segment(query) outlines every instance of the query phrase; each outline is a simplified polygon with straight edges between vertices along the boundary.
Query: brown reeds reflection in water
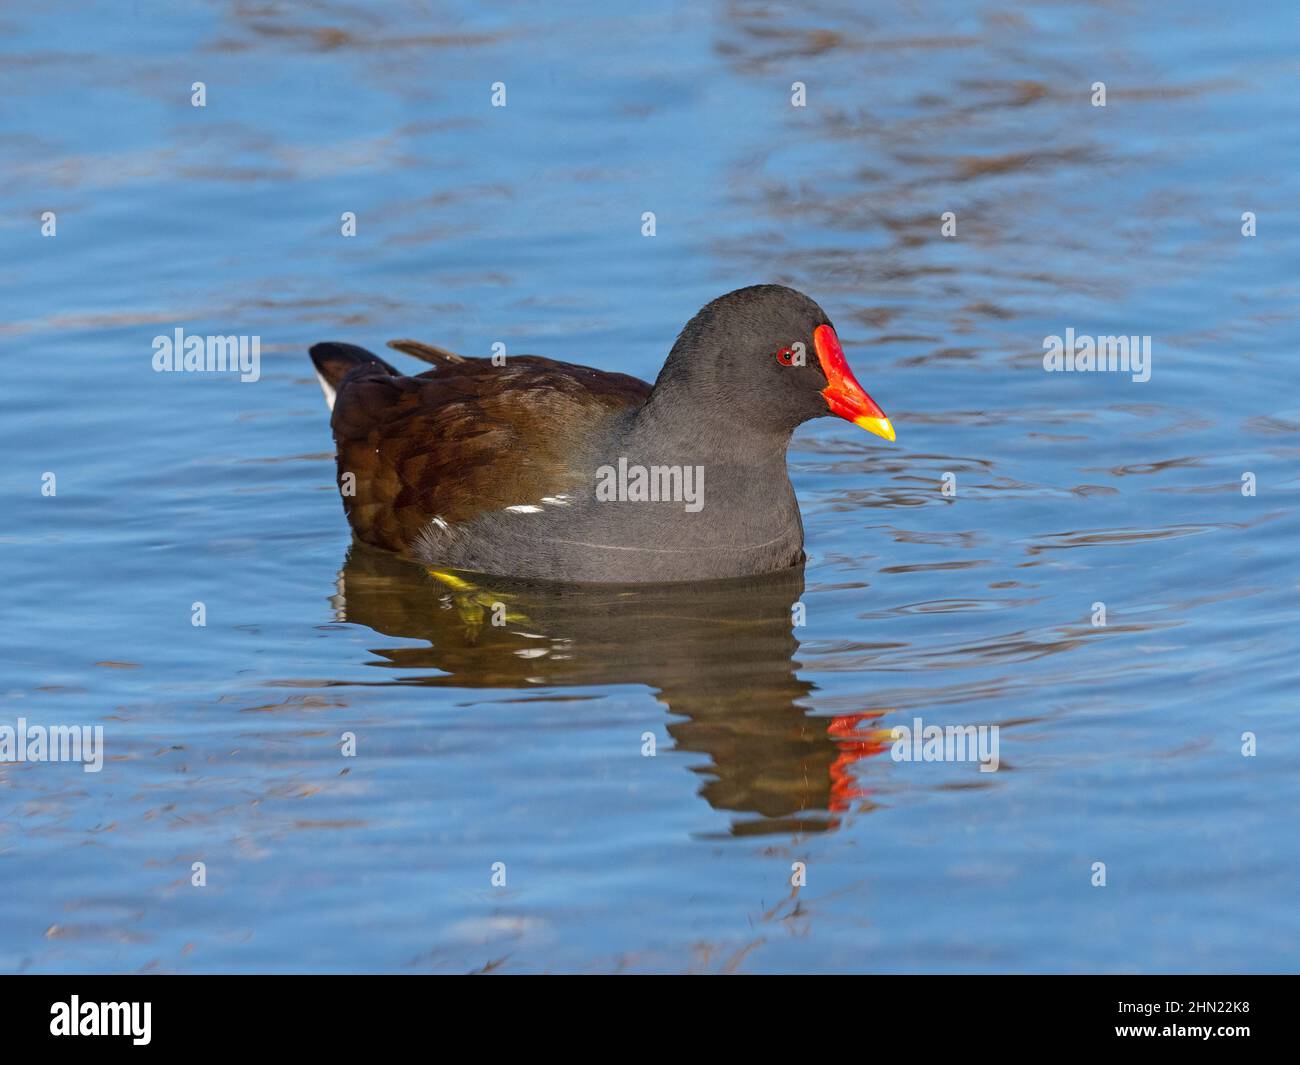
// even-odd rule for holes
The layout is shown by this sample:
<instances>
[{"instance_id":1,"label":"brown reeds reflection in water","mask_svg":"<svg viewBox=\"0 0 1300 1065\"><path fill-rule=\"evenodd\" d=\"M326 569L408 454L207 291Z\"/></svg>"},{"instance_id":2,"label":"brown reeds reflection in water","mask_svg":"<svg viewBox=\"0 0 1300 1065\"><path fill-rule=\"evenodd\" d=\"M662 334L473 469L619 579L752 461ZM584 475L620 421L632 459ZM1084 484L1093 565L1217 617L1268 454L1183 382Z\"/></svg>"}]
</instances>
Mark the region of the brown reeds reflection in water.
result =
<instances>
[{"instance_id":1,"label":"brown reeds reflection in water","mask_svg":"<svg viewBox=\"0 0 1300 1065\"><path fill-rule=\"evenodd\" d=\"M886 711L877 708L833 717L814 717L800 704L814 687L796 674L793 610L804 590L803 567L755 579L654 586L563 586L452 573L437 573L361 544L352 545L341 573L335 604L338 620L365 626L387 636L426 641L429 647L373 648L383 668L439 672L400 678L399 683L454 688L518 690L641 684L652 690L673 717L665 726L677 750L707 755L711 764L696 769L706 780L699 792L714 808L735 814L730 831L736 835L815 832L836 828L842 813L871 806L857 780L856 762L887 749L887 741L869 725Z\"/></svg>"}]
</instances>

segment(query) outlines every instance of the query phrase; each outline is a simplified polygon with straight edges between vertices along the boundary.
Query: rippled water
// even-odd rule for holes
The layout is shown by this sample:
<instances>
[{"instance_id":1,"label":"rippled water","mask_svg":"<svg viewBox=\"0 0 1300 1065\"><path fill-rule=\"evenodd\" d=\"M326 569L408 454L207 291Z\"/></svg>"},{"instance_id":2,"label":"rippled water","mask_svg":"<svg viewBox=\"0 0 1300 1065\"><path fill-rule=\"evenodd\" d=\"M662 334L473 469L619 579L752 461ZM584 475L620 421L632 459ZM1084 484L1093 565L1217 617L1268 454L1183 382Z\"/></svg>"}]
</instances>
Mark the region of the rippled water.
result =
<instances>
[{"instance_id":1,"label":"rippled water","mask_svg":"<svg viewBox=\"0 0 1300 1065\"><path fill-rule=\"evenodd\" d=\"M65 764L0 764L0 969L7 971L839 971L1297 970L1297 472L1297 25L1294 5L1028 3L575 6L562 15L528 6L212 3L61 4L0 12L2 448L0 724L102 724L108 757L99 775ZM652 378L681 323L713 295L762 280L805 289L830 312L860 379L895 420L895 447L828 419L800 430L790 460L807 527L807 569L765 580L680 589L560 590L498 583L460 595L385 553L352 547L335 492L327 416L304 350L311 342L416 336L470 353L535 351ZM261 380L152 372L154 335L259 334ZM1043 340L1066 332L1151 336L1152 379L1042 371ZM1000 767L893 760L887 730L918 718L937 725L1000 725ZM483 597L510 603L505 628L484 624ZM339 236L342 212L357 213L357 237ZM508 107L489 106L494 81L507 84Z\"/></svg>"}]
</instances>

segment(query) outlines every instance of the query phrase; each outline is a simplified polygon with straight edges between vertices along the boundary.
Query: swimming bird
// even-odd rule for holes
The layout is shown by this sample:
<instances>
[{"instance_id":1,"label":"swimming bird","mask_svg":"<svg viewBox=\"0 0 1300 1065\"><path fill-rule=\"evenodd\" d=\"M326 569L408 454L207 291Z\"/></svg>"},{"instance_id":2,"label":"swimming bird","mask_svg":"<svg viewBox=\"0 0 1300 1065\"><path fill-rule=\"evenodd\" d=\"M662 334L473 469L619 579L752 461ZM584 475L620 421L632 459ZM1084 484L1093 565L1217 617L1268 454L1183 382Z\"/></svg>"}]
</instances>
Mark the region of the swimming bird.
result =
<instances>
[{"instance_id":1,"label":"swimming bird","mask_svg":"<svg viewBox=\"0 0 1300 1065\"><path fill-rule=\"evenodd\" d=\"M757 285L733 291L707 304L682 328L653 386L635 377L531 355L475 359L412 340L391 341L388 346L434 365L431 371L408 377L365 348L338 342L317 343L309 351L332 414L339 486L346 514L357 538L437 568L561 582L673 582L750 576L795 566L803 560L803 523L785 462L792 431L809 419L835 414L887 440L895 440L893 425L853 376L827 314L811 298L781 285Z\"/></svg>"}]
</instances>

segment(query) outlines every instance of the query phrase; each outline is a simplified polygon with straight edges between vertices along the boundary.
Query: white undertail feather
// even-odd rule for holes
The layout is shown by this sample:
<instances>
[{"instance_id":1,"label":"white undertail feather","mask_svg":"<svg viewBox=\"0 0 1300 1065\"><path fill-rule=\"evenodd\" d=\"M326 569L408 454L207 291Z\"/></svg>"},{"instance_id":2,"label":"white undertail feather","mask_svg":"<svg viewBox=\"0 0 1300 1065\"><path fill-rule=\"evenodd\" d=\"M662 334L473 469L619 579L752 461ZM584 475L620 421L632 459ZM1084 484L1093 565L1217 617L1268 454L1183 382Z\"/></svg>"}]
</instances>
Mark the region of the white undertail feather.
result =
<instances>
[{"instance_id":1,"label":"white undertail feather","mask_svg":"<svg viewBox=\"0 0 1300 1065\"><path fill-rule=\"evenodd\" d=\"M323 375L317 370L316 375L328 406L331 411L335 408L336 392L335 388L331 386Z\"/></svg>"}]
</instances>

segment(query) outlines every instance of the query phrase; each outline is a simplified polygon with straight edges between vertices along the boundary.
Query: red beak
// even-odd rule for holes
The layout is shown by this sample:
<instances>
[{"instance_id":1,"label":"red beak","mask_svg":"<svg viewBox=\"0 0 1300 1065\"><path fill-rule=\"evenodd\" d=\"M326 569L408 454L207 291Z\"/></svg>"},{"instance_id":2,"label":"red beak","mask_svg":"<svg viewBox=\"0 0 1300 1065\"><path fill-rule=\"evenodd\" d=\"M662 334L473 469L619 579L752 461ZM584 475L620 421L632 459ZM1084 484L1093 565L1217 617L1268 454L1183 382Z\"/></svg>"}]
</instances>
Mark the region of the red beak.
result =
<instances>
[{"instance_id":1,"label":"red beak","mask_svg":"<svg viewBox=\"0 0 1300 1065\"><path fill-rule=\"evenodd\" d=\"M828 381L828 387L821 392L831 412L891 442L895 440L895 432L888 418L857 381L848 365L834 329L828 325L821 325L814 330L814 343L818 359Z\"/></svg>"}]
</instances>

